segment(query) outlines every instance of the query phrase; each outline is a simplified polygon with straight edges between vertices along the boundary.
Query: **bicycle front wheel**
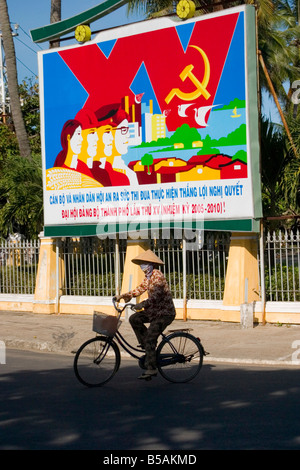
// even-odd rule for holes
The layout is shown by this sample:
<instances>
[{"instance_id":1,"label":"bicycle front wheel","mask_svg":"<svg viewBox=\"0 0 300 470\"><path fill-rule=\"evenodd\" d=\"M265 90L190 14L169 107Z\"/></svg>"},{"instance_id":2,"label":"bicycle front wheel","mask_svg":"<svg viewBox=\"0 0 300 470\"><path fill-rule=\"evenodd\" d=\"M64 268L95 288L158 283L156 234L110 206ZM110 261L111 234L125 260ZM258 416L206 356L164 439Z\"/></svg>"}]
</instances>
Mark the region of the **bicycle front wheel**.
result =
<instances>
[{"instance_id":1,"label":"bicycle front wheel","mask_svg":"<svg viewBox=\"0 0 300 470\"><path fill-rule=\"evenodd\" d=\"M192 335L188 333L179 331L168 335L159 345L157 349L157 366L160 373L166 380L176 383L183 383L191 381L200 371L203 361L203 349L200 342Z\"/></svg>"},{"instance_id":2,"label":"bicycle front wheel","mask_svg":"<svg viewBox=\"0 0 300 470\"><path fill-rule=\"evenodd\" d=\"M108 382L118 370L120 365L120 352L118 346L109 338L105 336L99 336L86 341L78 350L74 359L74 371L77 378L81 383L88 387L98 387Z\"/></svg>"}]
</instances>

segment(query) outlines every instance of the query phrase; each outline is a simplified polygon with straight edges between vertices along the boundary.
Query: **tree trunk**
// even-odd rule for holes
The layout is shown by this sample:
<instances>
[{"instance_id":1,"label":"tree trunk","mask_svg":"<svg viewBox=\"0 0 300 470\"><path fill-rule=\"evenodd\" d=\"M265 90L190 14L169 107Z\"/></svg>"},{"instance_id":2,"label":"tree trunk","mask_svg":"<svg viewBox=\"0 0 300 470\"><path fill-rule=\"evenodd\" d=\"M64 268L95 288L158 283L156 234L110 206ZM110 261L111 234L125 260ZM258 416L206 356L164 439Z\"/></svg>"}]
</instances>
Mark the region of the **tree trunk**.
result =
<instances>
[{"instance_id":1,"label":"tree trunk","mask_svg":"<svg viewBox=\"0 0 300 470\"><path fill-rule=\"evenodd\" d=\"M50 23L54 23L60 21L61 21L61 0L51 0L51 6L50 19ZM50 41L49 45L51 49L52 48L60 47L60 41L58 40L52 40L54 41Z\"/></svg>"},{"instance_id":2,"label":"tree trunk","mask_svg":"<svg viewBox=\"0 0 300 470\"><path fill-rule=\"evenodd\" d=\"M7 5L7 0L0 0L0 25L2 33L3 45L5 54L7 74L8 90L9 94L12 117L19 146L20 154L22 157L31 158L31 151L28 137L26 131L22 113L19 92L17 74L16 58L14 44L10 24Z\"/></svg>"},{"instance_id":3,"label":"tree trunk","mask_svg":"<svg viewBox=\"0 0 300 470\"><path fill-rule=\"evenodd\" d=\"M300 65L300 40L298 37L297 44L298 54L296 64L295 64L298 68ZM298 26L300 23L300 0L298 0L297 3L297 20ZM293 116L295 120L297 118L298 110L298 103L295 103L293 107Z\"/></svg>"},{"instance_id":4,"label":"tree trunk","mask_svg":"<svg viewBox=\"0 0 300 470\"><path fill-rule=\"evenodd\" d=\"M213 0L212 2L213 10L212 10L213 12L222 11L224 8L225 7L221 4L222 0Z\"/></svg>"}]
</instances>

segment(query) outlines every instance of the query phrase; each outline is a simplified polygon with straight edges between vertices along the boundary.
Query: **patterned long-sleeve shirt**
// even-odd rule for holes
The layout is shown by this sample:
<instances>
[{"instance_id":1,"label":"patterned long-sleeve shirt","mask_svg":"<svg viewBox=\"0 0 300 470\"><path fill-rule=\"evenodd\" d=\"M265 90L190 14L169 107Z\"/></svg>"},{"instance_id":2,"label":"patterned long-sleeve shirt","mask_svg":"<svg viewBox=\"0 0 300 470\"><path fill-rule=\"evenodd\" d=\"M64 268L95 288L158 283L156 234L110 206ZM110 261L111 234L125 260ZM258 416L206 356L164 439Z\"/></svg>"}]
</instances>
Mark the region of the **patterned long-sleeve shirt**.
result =
<instances>
[{"instance_id":1,"label":"patterned long-sleeve shirt","mask_svg":"<svg viewBox=\"0 0 300 470\"><path fill-rule=\"evenodd\" d=\"M161 271L154 269L150 278L145 277L142 283L134 289L122 296L126 302L130 301L134 297L138 297L147 291L148 295L148 299L142 303L144 307L151 319L164 315L175 316L175 308L170 290L167 282Z\"/></svg>"}]
</instances>

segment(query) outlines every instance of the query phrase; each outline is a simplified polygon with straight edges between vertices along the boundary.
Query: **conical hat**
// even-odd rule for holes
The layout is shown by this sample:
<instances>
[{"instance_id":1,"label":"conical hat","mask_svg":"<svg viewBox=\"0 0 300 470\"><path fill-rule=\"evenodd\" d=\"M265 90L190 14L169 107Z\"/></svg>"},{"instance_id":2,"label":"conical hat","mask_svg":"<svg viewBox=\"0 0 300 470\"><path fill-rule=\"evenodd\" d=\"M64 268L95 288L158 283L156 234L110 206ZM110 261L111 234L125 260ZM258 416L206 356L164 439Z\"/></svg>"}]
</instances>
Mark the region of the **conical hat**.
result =
<instances>
[{"instance_id":1,"label":"conical hat","mask_svg":"<svg viewBox=\"0 0 300 470\"><path fill-rule=\"evenodd\" d=\"M150 250L148 250L144 252L132 259L132 262L136 264L141 264L144 262L152 263L155 264L164 265L164 262L159 258L149 249Z\"/></svg>"}]
</instances>

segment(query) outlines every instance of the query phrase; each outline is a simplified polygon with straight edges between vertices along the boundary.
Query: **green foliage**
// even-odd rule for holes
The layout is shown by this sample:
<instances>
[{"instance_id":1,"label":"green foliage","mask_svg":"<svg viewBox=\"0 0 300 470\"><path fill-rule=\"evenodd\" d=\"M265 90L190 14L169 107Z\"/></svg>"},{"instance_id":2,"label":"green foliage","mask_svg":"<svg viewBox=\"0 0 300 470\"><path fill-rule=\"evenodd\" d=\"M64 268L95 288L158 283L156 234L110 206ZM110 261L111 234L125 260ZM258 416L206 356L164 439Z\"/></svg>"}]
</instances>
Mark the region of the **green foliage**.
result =
<instances>
[{"instance_id":1,"label":"green foliage","mask_svg":"<svg viewBox=\"0 0 300 470\"><path fill-rule=\"evenodd\" d=\"M296 214L300 214L300 131L299 133L300 125L300 115L299 110L297 113L297 108L299 108L299 105L292 107L295 109L292 109L287 117L288 124L289 128L293 141L295 147L299 157L296 157L290 141L289 140L287 145L290 157L287 163L286 168L284 174L284 191L285 201L287 201L289 205L290 210ZM293 115L295 112L296 116Z\"/></svg>"},{"instance_id":2,"label":"green foliage","mask_svg":"<svg viewBox=\"0 0 300 470\"><path fill-rule=\"evenodd\" d=\"M40 128L39 97L38 85L34 80L25 81L25 79L19 87L21 107L26 129L30 143L31 149L34 154L41 154ZM7 157L15 156L19 155L19 147L11 117L7 115L7 119L6 123L0 123L0 171L3 163Z\"/></svg>"},{"instance_id":3,"label":"green foliage","mask_svg":"<svg viewBox=\"0 0 300 470\"><path fill-rule=\"evenodd\" d=\"M233 98L235 99L228 104L229 105L224 105L223 107L217 108L215 110L216 112L222 110L233 110L235 107L240 108L245 108L245 100L241 100L237 98Z\"/></svg>"},{"instance_id":4,"label":"green foliage","mask_svg":"<svg viewBox=\"0 0 300 470\"><path fill-rule=\"evenodd\" d=\"M27 239L36 238L43 227L43 208L42 185L42 175L41 160L40 156L33 156L31 160L23 158L17 155L7 156L3 165L0 180L0 236L4 238L10 233L17 232L22 233Z\"/></svg>"},{"instance_id":5,"label":"green foliage","mask_svg":"<svg viewBox=\"0 0 300 470\"><path fill-rule=\"evenodd\" d=\"M18 142L14 130L10 117L7 118L7 124L0 124L0 237L6 238L9 233L18 232L22 234L27 238L36 238L43 227L43 209L42 180L40 132L39 100L38 87L37 82L30 80L28 81L23 81L19 88L22 111L26 129L30 142L32 154L32 158L30 159L20 157Z\"/></svg>"},{"instance_id":6,"label":"green foliage","mask_svg":"<svg viewBox=\"0 0 300 470\"><path fill-rule=\"evenodd\" d=\"M108 296L113 296L115 293L115 273L111 272L106 272L102 274L88 273L78 273L74 276L69 284L70 287L67 288L65 294L68 295L85 295Z\"/></svg>"},{"instance_id":7,"label":"green foliage","mask_svg":"<svg viewBox=\"0 0 300 470\"><path fill-rule=\"evenodd\" d=\"M141 162L141 164L145 166L147 166L148 170L148 174L151 174L150 169L150 167L153 163L153 156L151 154L147 153L142 157Z\"/></svg>"},{"instance_id":8,"label":"green foliage","mask_svg":"<svg viewBox=\"0 0 300 470\"><path fill-rule=\"evenodd\" d=\"M300 301L300 285L299 281L300 277L299 268L294 266L285 267L284 265L282 269L278 266L271 269L271 273L266 266L265 272L267 301ZM295 295L292 293L295 292Z\"/></svg>"},{"instance_id":9,"label":"green foliage","mask_svg":"<svg viewBox=\"0 0 300 470\"><path fill-rule=\"evenodd\" d=\"M200 273L196 276L192 273L187 273L186 279L188 291L188 298L200 300L222 300L225 286L225 279L217 270L213 273ZM174 298L182 298L183 292L182 293L183 281L183 273L178 274L178 272L171 272L170 274L166 273L166 278Z\"/></svg>"},{"instance_id":10,"label":"green foliage","mask_svg":"<svg viewBox=\"0 0 300 470\"><path fill-rule=\"evenodd\" d=\"M22 107L22 112L25 124L27 134L29 139L32 152L35 153L40 154L41 150L40 131L40 121L39 98L39 90L37 82L32 79L27 81L24 80L21 85L19 85L20 98Z\"/></svg>"},{"instance_id":11,"label":"green foliage","mask_svg":"<svg viewBox=\"0 0 300 470\"><path fill-rule=\"evenodd\" d=\"M110 296L115 294L115 273L111 272L99 273L100 274L90 273L81 273L79 272L74 274L68 288L66 289L65 294L68 295L85 295ZM187 275L187 282L189 294L189 298L196 299L206 299L221 300L224 291L225 279L217 273L215 275L215 282L212 281L213 276L207 273L195 276L191 273ZM172 292L173 298L182 298L183 274L176 272L166 273L166 278Z\"/></svg>"},{"instance_id":12,"label":"green foliage","mask_svg":"<svg viewBox=\"0 0 300 470\"><path fill-rule=\"evenodd\" d=\"M15 294L24 293L24 288L28 294L34 294L35 290L37 266L35 265L9 266L8 265L0 267L0 291L9 294ZM23 289L20 284L22 279L23 283Z\"/></svg>"},{"instance_id":13,"label":"green foliage","mask_svg":"<svg viewBox=\"0 0 300 470\"><path fill-rule=\"evenodd\" d=\"M262 119L261 124L261 151L262 173L262 186L263 208L264 216L278 216L283 214L292 213L299 210L299 161L289 147L287 138L281 128L272 123L266 119Z\"/></svg>"},{"instance_id":14,"label":"green foliage","mask_svg":"<svg viewBox=\"0 0 300 470\"><path fill-rule=\"evenodd\" d=\"M189 125L185 123L181 127L177 128L173 135L170 138L170 142L174 144L175 143L182 143L184 144L184 148L192 148L192 144L194 141L198 141L202 139L197 129L193 128L189 128L191 127Z\"/></svg>"},{"instance_id":15,"label":"green foliage","mask_svg":"<svg viewBox=\"0 0 300 470\"><path fill-rule=\"evenodd\" d=\"M216 148L213 147L213 142L210 136L207 134L203 141L203 146L197 153L199 156L200 154L207 155L220 154L220 150Z\"/></svg>"},{"instance_id":16,"label":"green foliage","mask_svg":"<svg viewBox=\"0 0 300 470\"><path fill-rule=\"evenodd\" d=\"M231 145L229 146L238 145L244 145L247 143L246 140L246 126L247 125L243 124L241 126L230 133L225 137L221 137L220 139L216 140L212 139L212 145L220 146L224 146Z\"/></svg>"},{"instance_id":17,"label":"green foliage","mask_svg":"<svg viewBox=\"0 0 300 470\"><path fill-rule=\"evenodd\" d=\"M234 160L238 159L244 162L245 163L247 163L247 153L243 150L239 150L239 151L235 153L233 157L232 156L233 160Z\"/></svg>"},{"instance_id":18,"label":"green foliage","mask_svg":"<svg viewBox=\"0 0 300 470\"><path fill-rule=\"evenodd\" d=\"M1 124L0 125L0 170L2 167L3 163L5 160L6 156L12 156L17 155L19 154L18 143L15 135L7 125Z\"/></svg>"},{"instance_id":19,"label":"green foliage","mask_svg":"<svg viewBox=\"0 0 300 470\"><path fill-rule=\"evenodd\" d=\"M192 148L192 142L201 140L201 136L196 128L191 128L188 124L184 123L181 127L177 128L173 135L170 137L160 138L156 141L147 142L143 142L139 147L141 148L146 147L152 147L161 146L165 147L170 146L169 148L164 148L164 151L174 151L174 143L183 143L185 149Z\"/></svg>"}]
</instances>

